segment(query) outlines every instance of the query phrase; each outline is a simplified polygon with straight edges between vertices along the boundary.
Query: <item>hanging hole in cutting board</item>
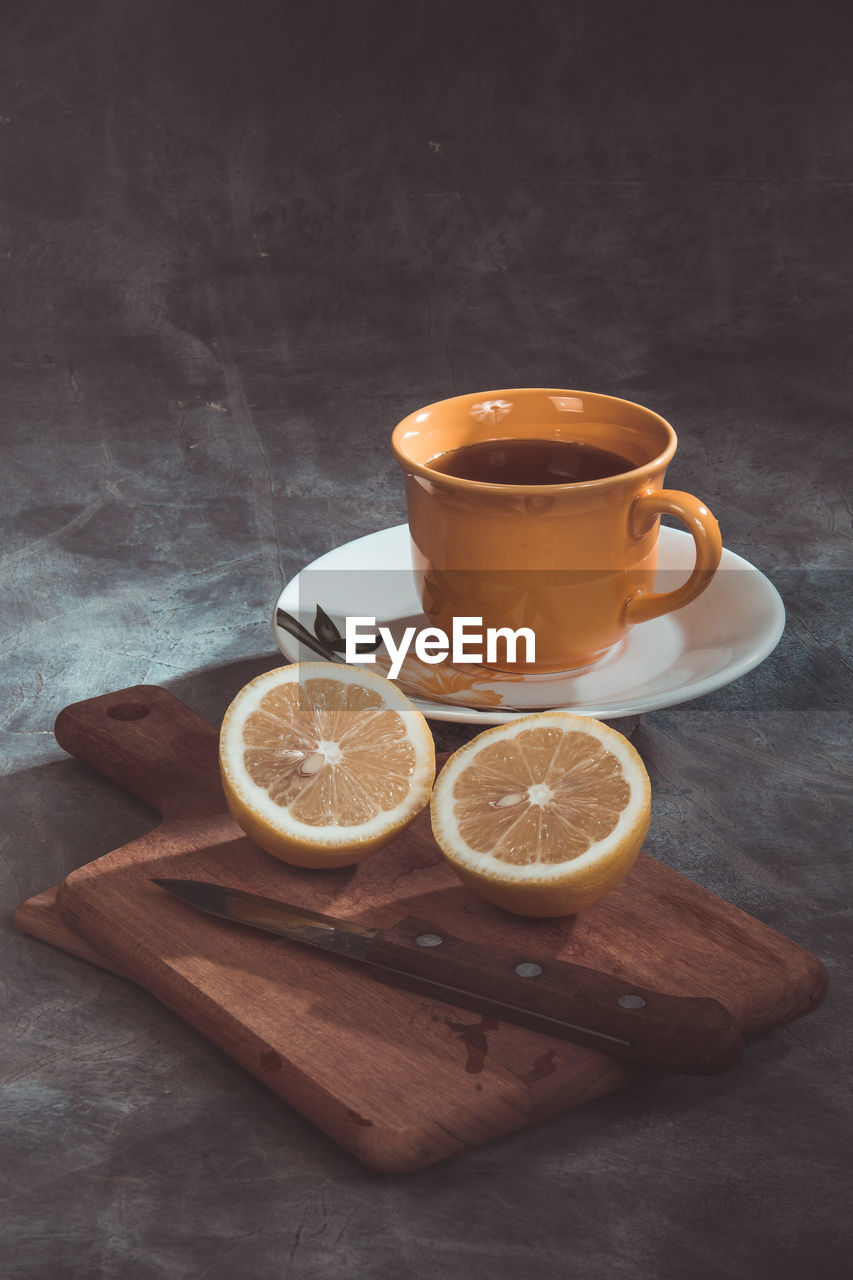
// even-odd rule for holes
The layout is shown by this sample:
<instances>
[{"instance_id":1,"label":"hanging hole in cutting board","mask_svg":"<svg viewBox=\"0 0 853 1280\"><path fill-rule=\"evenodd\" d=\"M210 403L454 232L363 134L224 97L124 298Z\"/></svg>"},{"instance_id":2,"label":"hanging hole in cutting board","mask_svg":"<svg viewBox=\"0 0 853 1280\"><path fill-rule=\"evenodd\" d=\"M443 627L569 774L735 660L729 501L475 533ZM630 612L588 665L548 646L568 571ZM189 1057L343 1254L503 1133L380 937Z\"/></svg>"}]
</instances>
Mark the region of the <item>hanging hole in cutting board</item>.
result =
<instances>
[{"instance_id":1,"label":"hanging hole in cutting board","mask_svg":"<svg viewBox=\"0 0 853 1280\"><path fill-rule=\"evenodd\" d=\"M108 717L121 721L129 721L141 719L150 714L151 708L146 704L139 702L123 702L111 706L107 711Z\"/></svg>"}]
</instances>

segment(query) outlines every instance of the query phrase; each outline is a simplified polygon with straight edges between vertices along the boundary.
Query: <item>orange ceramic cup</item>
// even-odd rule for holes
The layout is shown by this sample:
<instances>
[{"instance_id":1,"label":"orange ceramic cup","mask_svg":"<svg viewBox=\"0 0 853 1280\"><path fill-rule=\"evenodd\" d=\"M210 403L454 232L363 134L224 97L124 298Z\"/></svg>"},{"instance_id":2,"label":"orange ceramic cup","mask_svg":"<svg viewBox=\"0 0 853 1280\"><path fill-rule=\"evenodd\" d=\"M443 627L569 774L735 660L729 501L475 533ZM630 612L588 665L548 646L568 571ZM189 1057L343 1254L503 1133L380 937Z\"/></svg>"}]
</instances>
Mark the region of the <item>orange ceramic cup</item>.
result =
<instances>
[{"instance_id":1,"label":"orange ceramic cup","mask_svg":"<svg viewBox=\"0 0 853 1280\"><path fill-rule=\"evenodd\" d=\"M424 611L431 624L450 634L454 617L482 617L484 627L531 627L536 637L535 664L492 661L494 669L527 672L571 670L591 665L624 639L628 626L652 619L688 604L706 588L722 557L718 524L704 503L690 494L663 488L665 471L678 445L674 429L655 412L621 398L578 391L527 388L476 393L437 402L410 414L393 430L392 447L405 478L413 561ZM607 478L577 483L524 485L487 483L455 477L432 469L430 463L449 451L480 441L519 438L580 441L620 454L634 464L632 469ZM666 592L653 591L661 512L683 521L696 543L695 567L685 582Z\"/></svg>"}]
</instances>

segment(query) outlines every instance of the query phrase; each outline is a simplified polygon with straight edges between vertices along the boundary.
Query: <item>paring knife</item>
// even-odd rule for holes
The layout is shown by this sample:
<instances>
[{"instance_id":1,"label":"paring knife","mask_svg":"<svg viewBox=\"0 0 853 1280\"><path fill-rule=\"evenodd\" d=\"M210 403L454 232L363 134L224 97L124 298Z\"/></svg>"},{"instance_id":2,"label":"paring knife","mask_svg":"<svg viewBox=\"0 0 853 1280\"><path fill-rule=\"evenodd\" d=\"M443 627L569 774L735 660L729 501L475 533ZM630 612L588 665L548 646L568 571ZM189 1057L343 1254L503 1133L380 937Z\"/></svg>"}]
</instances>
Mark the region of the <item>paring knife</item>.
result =
<instances>
[{"instance_id":1,"label":"paring knife","mask_svg":"<svg viewBox=\"0 0 853 1280\"><path fill-rule=\"evenodd\" d=\"M641 987L617 977L576 964L488 947L456 938L437 925L407 917L388 929L372 928L224 886L194 880L156 879L155 883L200 911L366 963L373 978L590 1047L648 1068L688 1074L716 1074L734 1067L740 1059L743 1041L729 1010L712 998L671 995Z\"/></svg>"}]
</instances>

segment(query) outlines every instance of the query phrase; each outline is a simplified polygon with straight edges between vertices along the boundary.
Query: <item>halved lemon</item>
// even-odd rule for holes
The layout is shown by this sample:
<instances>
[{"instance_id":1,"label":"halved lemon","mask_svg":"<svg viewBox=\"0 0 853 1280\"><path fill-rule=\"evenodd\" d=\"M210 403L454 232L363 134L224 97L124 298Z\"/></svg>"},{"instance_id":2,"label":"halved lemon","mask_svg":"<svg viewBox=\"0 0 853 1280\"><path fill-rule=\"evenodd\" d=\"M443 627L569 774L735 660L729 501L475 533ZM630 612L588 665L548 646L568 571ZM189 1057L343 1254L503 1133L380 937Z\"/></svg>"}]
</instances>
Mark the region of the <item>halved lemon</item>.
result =
<instances>
[{"instance_id":1,"label":"halved lemon","mask_svg":"<svg viewBox=\"0 0 853 1280\"><path fill-rule=\"evenodd\" d=\"M624 736L599 721L565 712L541 712L483 732L452 755L438 776L431 802L431 821L436 841L461 880L488 901L525 916L563 916L593 904L626 876L641 848L650 823L651 791L648 776L639 754Z\"/></svg>"},{"instance_id":2,"label":"halved lemon","mask_svg":"<svg viewBox=\"0 0 853 1280\"><path fill-rule=\"evenodd\" d=\"M321 662L296 664L275 669L255 678L238 693L225 714L220 735L220 770L228 808L235 821L263 850L288 863L311 868L347 866L360 861L409 825L428 802L435 771L434 743L424 717L394 684L375 674L349 666Z\"/></svg>"}]
</instances>

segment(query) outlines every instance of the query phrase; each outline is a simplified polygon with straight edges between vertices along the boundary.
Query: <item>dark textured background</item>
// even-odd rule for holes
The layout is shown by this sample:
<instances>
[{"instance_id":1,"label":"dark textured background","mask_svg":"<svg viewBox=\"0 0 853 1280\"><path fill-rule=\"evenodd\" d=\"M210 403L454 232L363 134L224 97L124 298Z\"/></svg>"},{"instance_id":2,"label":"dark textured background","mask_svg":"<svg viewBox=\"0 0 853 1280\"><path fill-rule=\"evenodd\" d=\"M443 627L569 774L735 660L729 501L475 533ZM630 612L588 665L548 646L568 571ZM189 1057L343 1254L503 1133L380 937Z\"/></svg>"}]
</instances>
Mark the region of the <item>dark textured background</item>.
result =
<instances>
[{"instance_id":1,"label":"dark textured background","mask_svg":"<svg viewBox=\"0 0 853 1280\"><path fill-rule=\"evenodd\" d=\"M840 1278L850 1253L850 889L850 333L853 125L849 5L550 0L327 1L8 0L0 8L0 360L2 364L2 738L3 1046L1 1274L11 1279L326 1280L349 1277L629 1280ZM339 542L404 519L403 491L386 439L411 408L459 391L543 384L613 392L647 403L672 421L682 440L669 482L700 493L719 517L726 542L776 581L788 605L788 631L774 655L747 678L698 702L645 716L635 739L651 772L656 804L649 850L818 953L830 969L831 997L820 1012L752 1043L739 1070L720 1079L652 1081L408 1179L371 1175L141 991L11 931L13 905L149 826L149 812L62 755L51 731L64 703L141 681L163 683L214 721L245 679L275 662L268 617L283 580Z\"/></svg>"}]
</instances>

